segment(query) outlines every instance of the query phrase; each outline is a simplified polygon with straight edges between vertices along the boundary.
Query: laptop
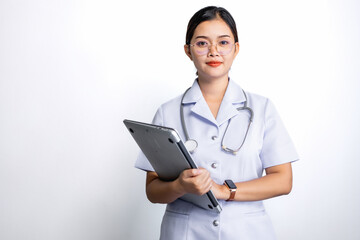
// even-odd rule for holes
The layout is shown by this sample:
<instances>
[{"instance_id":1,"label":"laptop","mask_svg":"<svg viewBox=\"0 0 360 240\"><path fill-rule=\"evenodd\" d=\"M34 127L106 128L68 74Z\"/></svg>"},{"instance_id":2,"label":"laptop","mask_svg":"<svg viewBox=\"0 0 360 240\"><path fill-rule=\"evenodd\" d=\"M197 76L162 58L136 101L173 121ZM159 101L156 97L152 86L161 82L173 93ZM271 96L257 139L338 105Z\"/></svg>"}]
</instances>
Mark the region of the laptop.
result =
<instances>
[{"instance_id":1,"label":"laptop","mask_svg":"<svg viewBox=\"0 0 360 240\"><path fill-rule=\"evenodd\" d=\"M140 122L129 120L124 120L123 122L142 151L149 161L161 180L166 181L172 181L176 179L184 169L197 168L196 164L193 160L176 130L172 128ZM219 213L220 213L222 209L211 190L202 196L194 194L186 194L181 197L181 199L192 203L202 208Z\"/></svg>"}]
</instances>

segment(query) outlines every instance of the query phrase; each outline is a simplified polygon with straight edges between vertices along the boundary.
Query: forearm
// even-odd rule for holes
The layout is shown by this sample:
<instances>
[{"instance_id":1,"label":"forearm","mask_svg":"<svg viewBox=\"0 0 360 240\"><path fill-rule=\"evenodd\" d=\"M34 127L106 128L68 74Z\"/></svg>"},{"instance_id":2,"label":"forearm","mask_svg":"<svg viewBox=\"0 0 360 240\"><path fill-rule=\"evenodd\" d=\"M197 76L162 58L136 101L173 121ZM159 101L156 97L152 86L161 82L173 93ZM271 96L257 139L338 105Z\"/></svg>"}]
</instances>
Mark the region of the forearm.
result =
<instances>
[{"instance_id":1,"label":"forearm","mask_svg":"<svg viewBox=\"0 0 360 240\"><path fill-rule=\"evenodd\" d=\"M150 202L155 203L170 203L174 201L178 198L185 194L184 193L177 183L177 180L168 182L163 181L158 178L154 178L156 179L153 179L147 184L146 189L147 198L148 198Z\"/></svg>"},{"instance_id":2,"label":"forearm","mask_svg":"<svg viewBox=\"0 0 360 240\"><path fill-rule=\"evenodd\" d=\"M237 183L237 192L235 196L235 200L240 201L253 201L262 200L290 193L292 183L287 181L289 180L284 178L281 176L277 176L280 174L274 173L275 174L270 174L258 179L252 180L250 181Z\"/></svg>"},{"instance_id":3,"label":"forearm","mask_svg":"<svg viewBox=\"0 0 360 240\"><path fill-rule=\"evenodd\" d=\"M170 203L187 193L202 195L210 190L212 181L210 177L210 173L204 169L187 169L182 172L176 180L168 182L163 181L159 179L158 175L154 172L148 172L146 182L146 193L149 200L154 203Z\"/></svg>"},{"instance_id":4,"label":"forearm","mask_svg":"<svg viewBox=\"0 0 360 240\"><path fill-rule=\"evenodd\" d=\"M290 193L292 186L292 174L291 167L290 163L282 166L277 166L267 171L267 175L260 178L244 182L239 182L234 184L238 187L237 188L234 200L237 201L255 201L262 200ZM222 185L218 185L217 198L225 200L229 198L230 194L229 190L226 186Z\"/></svg>"}]
</instances>

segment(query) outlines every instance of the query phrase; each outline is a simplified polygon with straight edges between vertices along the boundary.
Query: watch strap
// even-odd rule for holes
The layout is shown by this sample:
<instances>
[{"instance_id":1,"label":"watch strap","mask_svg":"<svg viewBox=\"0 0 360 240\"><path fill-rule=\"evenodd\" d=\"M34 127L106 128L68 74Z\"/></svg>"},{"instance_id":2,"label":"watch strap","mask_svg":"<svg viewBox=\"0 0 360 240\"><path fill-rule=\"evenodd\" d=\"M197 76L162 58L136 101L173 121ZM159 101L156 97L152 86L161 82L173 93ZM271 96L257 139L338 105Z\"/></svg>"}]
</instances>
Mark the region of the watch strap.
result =
<instances>
[{"instance_id":1,"label":"watch strap","mask_svg":"<svg viewBox=\"0 0 360 240\"><path fill-rule=\"evenodd\" d=\"M224 183L225 187L226 185L227 187L228 188L230 192L230 196L229 197L226 201L230 201L234 200L237 188L235 184L231 181L233 180L226 180Z\"/></svg>"}]
</instances>

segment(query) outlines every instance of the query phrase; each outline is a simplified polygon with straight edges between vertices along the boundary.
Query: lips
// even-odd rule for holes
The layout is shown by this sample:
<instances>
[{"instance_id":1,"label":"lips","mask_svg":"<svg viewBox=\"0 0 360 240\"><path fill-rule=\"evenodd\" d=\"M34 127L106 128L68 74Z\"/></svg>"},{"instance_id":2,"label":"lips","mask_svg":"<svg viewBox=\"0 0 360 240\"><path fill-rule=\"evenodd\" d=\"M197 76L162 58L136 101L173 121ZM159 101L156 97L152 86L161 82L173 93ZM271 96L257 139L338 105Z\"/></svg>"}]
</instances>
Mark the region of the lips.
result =
<instances>
[{"instance_id":1,"label":"lips","mask_svg":"<svg viewBox=\"0 0 360 240\"><path fill-rule=\"evenodd\" d=\"M206 64L212 67L217 67L221 65L222 63L223 62L215 61L209 61L211 62L207 62Z\"/></svg>"}]
</instances>

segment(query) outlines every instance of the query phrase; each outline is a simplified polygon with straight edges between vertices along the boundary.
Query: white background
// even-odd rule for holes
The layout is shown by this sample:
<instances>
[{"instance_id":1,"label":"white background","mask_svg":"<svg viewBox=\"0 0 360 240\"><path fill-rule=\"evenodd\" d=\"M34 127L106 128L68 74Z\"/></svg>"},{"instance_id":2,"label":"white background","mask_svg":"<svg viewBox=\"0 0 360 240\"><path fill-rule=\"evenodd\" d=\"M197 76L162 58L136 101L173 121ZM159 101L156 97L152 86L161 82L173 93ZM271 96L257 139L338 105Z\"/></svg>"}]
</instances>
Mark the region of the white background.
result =
<instances>
[{"instance_id":1,"label":"white background","mask_svg":"<svg viewBox=\"0 0 360 240\"><path fill-rule=\"evenodd\" d=\"M327 239L360 239L360 178L358 174L360 158L360 115L359 111L360 67L360 5L358 1L313 0L293 1L154 1L76 0L72 1L22 0L0 0L0 240L82 240L157 239L164 206L148 203L144 192L145 174L133 167L139 149L121 122L126 118L150 122L158 106L162 103L180 94L191 85L195 77L195 68L183 52L187 22L191 16L202 7L215 4L227 8L237 21L241 50L230 72L231 77L245 89L268 97L275 103L302 159L294 164L294 185L292 194L265 201L280 240Z\"/></svg>"}]
</instances>

